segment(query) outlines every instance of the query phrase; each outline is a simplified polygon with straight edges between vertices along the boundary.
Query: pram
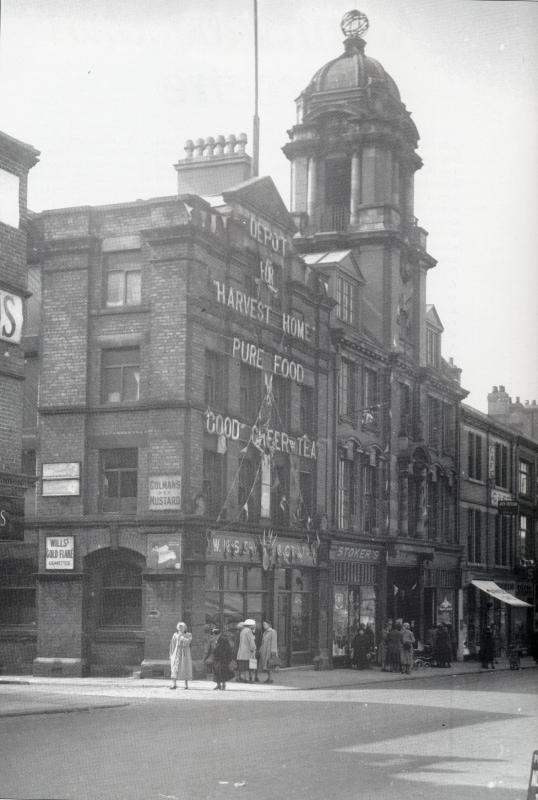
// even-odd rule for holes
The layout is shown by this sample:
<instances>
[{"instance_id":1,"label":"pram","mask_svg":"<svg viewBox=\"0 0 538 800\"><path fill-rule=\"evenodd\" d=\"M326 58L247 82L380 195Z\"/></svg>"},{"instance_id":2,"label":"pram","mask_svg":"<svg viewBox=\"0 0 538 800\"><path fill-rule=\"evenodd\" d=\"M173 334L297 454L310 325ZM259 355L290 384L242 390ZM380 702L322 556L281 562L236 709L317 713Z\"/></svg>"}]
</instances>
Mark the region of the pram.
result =
<instances>
[{"instance_id":1,"label":"pram","mask_svg":"<svg viewBox=\"0 0 538 800\"><path fill-rule=\"evenodd\" d=\"M432 666L433 662L433 648L429 645L425 645L423 649L421 650L416 649L414 652L414 657L413 668L418 670L423 669L428 669Z\"/></svg>"},{"instance_id":2,"label":"pram","mask_svg":"<svg viewBox=\"0 0 538 800\"><path fill-rule=\"evenodd\" d=\"M520 670L520 652L519 648L515 645L510 645L507 649L507 657L509 664L510 670Z\"/></svg>"}]
</instances>

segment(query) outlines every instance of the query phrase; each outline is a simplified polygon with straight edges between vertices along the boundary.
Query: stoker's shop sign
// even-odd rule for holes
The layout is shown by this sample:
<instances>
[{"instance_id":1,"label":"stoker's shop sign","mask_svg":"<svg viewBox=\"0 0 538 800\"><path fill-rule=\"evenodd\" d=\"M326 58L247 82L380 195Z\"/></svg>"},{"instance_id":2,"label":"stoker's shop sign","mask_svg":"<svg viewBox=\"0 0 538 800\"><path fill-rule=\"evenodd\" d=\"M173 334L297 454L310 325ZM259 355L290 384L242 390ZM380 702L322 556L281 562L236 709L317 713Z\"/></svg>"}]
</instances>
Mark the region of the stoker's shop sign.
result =
<instances>
[{"instance_id":1,"label":"stoker's shop sign","mask_svg":"<svg viewBox=\"0 0 538 800\"><path fill-rule=\"evenodd\" d=\"M330 551L330 556L331 560L348 562L352 561L369 562L380 562L381 560L383 551L378 548L374 548L360 545L332 544Z\"/></svg>"}]
</instances>

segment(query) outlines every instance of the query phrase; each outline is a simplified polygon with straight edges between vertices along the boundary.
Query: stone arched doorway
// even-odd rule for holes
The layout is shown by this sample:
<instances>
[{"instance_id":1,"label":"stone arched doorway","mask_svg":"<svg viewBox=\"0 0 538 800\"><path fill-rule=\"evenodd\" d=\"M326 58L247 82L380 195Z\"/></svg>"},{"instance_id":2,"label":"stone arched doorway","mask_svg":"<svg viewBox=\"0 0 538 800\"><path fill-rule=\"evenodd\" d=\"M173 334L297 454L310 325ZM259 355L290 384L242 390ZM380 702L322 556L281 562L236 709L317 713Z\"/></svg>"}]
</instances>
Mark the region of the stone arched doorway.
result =
<instances>
[{"instance_id":1,"label":"stone arched doorway","mask_svg":"<svg viewBox=\"0 0 538 800\"><path fill-rule=\"evenodd\" d=\"M124 548L105 548L90 553L84 560L84 570L86 575L83 619L85 657L89 675L113 675L130 674L139 667L144 655L143 598L143 587L142 572L145 567L145 559L137 552Z\"/></svg>"}]
</instances>

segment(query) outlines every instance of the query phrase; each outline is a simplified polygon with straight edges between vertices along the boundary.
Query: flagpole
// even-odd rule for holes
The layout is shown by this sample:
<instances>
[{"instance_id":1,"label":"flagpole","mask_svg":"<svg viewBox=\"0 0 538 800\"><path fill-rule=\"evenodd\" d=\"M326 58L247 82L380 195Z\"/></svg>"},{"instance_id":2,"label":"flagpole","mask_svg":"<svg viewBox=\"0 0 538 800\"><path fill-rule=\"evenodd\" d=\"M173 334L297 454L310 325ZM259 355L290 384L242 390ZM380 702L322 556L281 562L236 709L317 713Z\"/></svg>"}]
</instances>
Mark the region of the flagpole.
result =
<instances>
[{"instance_id":1,"label":"flagpole","mask_svg":"<svg viewBox=\"0 0 538 800\"><path fill-rule=\"evenodd\" d=\"M254 106L253 129L253 149L252 172L252 177L257 177L259 174L259 151L260 123L258 111L259 86L258 79L258 15L257 0L253 0L254 6Z\"/></svg>"}]
</instances>

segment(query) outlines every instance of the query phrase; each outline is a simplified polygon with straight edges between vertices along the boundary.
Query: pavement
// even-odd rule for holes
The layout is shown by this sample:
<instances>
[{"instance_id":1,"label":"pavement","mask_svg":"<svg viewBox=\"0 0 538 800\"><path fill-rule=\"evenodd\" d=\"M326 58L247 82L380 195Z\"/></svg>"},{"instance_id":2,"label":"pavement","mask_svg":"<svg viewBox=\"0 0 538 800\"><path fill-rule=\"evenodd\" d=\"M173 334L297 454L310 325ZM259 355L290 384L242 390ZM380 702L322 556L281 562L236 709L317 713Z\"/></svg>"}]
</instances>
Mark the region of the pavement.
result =
<instances>
[{"instance_id":1,"label":"pavement","mask_svg":"<svg viewBox=\"0 0 538 800\"><path fill-rule=\"evenodd\" d=\"M493 670L483 670L478 661L456 662L449 668L432 668L416 670L409 675L385 672L376 667L360 671L348 668L317 670L311 667L285 668L274 674L274 683L255 683L228 682L226 692L215 693L213 680L191 680L187 692L179 682L176 692L169 691L170 681L161 678L119 677L53 678L15 675L0 675L0 717L13 717L40 714L51 714L81 711L91 712L105 708L115 708L152 700L196 700L235 699L278 700L286 692L349 689L413 681L425 682L435 678L451 679L457 676L488 673L493 675ZM523 657L520 669L538 669L538 665L531 657ZM501 657L496 664L496 672L509 670L508 661Z\"/></svg>"}]
</instances>

